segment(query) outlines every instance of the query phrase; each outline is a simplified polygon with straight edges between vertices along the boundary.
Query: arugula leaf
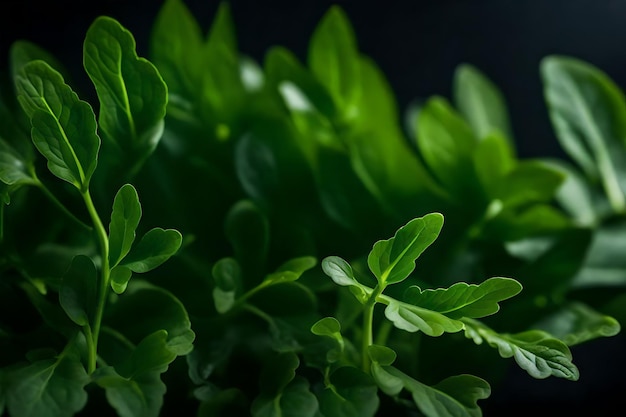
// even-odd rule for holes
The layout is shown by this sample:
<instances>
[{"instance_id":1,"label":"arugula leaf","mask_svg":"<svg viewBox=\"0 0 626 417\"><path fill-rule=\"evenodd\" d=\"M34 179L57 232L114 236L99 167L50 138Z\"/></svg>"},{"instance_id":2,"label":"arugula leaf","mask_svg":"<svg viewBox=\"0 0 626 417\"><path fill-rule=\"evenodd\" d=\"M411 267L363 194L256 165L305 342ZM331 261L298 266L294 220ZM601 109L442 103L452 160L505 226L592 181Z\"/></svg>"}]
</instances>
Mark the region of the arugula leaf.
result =
<instances>
[{"instance_id":1,"label":"arugula leaf","mask_svg":"<svg viewBox=\"0 0 626 417\"><path fill-rule=\"evenodd\" d=\"M130 280L132 276L133 271L129 268L121 265L116 265L110 272L110 282L111 286L115 293L121 294L125 291Z\"/></svg>"},{"instance_id":2,"label":"arugula leaf","mask_svg":"<svg viewBox=\"0 0 626 417\"><path fill-rule=\"evenodd\" d=\"M416 143L421 155L435 177L441 185L457 194L469 191L467 187L474 182L476 175L473 168L472 155L478 143L470 127L443 97L433 97L428 100L420 111L416 121Z\"/></svg>"},{"instance_id":3,"label":"arugula leaf","mask_svg":"<svg viewBox=\"0 0 626 417\"><path fill-rule=\"evenodd\" d=\"M213 290L213 298L217 312L222 314L231 309L235 302L236 296L236 292L241 286L241 270L237 260L230 258L224 258L215 263L212 269L212 275L215 282L215 286Z\"/></svg>"},{"instance_id":4,"label":"arugula leaf","mask_svg":"<svg viewBox=\"0 0 626 417\"><path fill-rule=\"evenodd\" d=\"M309 389L309 384L304 378L296 376L295 372L301 363L295 353L284 353L273 357L266 363L261 375L261 393L253 402L251 408L252 416L258 417L301 416L315 416L318 409L318 401Z\"/></svg>"},{"instance_id":5,"label":"arugula leaf","mask_svg":"<svg viewBox=\"0 0 626 417\"><path fill-rule=\"evenodd\" d=\"M191 322L183 304L171 293L161 288L149 286L141 281L134 281L125 294L117 300L115 304L110 306L105 323L108 327L115 329L123 334L133 343L139 343L153 333L164 330L167 337L166 348L177 355L185 355L192 351L195 334L191 327ZM129 320L132 316L133 320Z\"/></svg>"},{"instance_id":6,"label":"arugula leaf","mask_svg":"<svg viewBox=\"0 0 626 417\"><path fill-rule=\"evenodd\" d=\"M458 319L464 317L479 318L494 314L499 310L499 302L517 295L522 289L522 284L510 278L494 277L486 280L478 285L459 282L448 288L428 289L422 291L418 286L411 286L404 292L404 302L441 313L451 318Z\"/></svg>"},{"instance_id":7,"label":"arugula leaf","mask_svg":"<svg viewBox=\"0 0 626 417\"><path fill-rule=\"evenodd\" d=\"M548 56L541 61L541 73L544 85L544 92L551 120L558 139L563 148L593 182L600 179L614 211L623 213L626 209L626 154L624 150L626 134L626 101L620 88L604 73L590 64L574 58L562 56Z\"/></svg>"},{"instance_id":8,"label":"arugula leaf","mask_svg":"<svg viewBox=\"0 0 626 417\"><path fill-rule=\"evenodd\" d=\"M171 229L153 228L145 234L139 242L133 246L128 254L123 260L121 264L136 273L145 273L159 266L166 261L177 252L181 245L182 241L182 235L177 230Z\"/></svg>"},{"instance_id":9,"label":"arugula leaf","mask_svg":"<svg viewBox=\"0 0 626 417\"><path fill-rule=\"evenodd\" d=\"M166 391L166 387L159 377L159 372L146 372L127 378L120 376L112 366L104 366L97 369L92 377L95 383L105 389L106 397L108 402L115 410L120 417L158 417L163 403L163 397Z\"/></svg>"},{"instance_id":10,"label":"arugula leaf","mask_svg":"<svg viewBox=\"0 0 626 417\"><path fill-rule=\"evenodd\" d=\"M13 189L23 185L37 185L38 183L33 174L34 170L33 162L23 156L6 141L0 137L0 181Z\"/></svg>"},{"instance_id":11,"label":"arugula leaf","mask_svg":"<svg viewBox=\"0 0 626 417\"><path fill-rule=\"evenodd\" d=\"M315 396L311 392L309 388L309 383L303 378L298 376L291 382L274 398L268 398L260 397L254 401L252 406L251 411L253 417L313 417L318 415L318 402Z\"/></svg>"},{"instance_id":12,"label":"arugula leaf","mask_svg":"<svg viewBox=\"0 0 626 417\"><path fill-rule=\"evenodd\" d=\"M71 320L80 326L86 326L90 324L95 312L95 307L97 303L97 273L96 268L93 262L89 257L83 255L79 255L74 258L70 267L64 276L59 291L59 301L63 309Z\"/></svg>"},{"instance_id":13,"label":"arugula leaf","mask_svg":"<svg viewBox=\"0 0 626 417\"><path fill-rule=\"evenodd\" d=\"M427 335L436 337L440 336L444 333L454 333L463 329L465 325L461 321L448 317L444 314L391 298L386 298L387 307L385 309L385 317L389 320L398 328L410 332L422 331Z\"/></svg>"},{"instance_id":14,"label":"arugula leaf","mask_svg":"<svg viewBox=\"0 0 626 417\"><path fill-rule=\"evenodd\" d=\"M18 93L18 99L24 110L31 120L33 141L36 147L48 161L48 167L53 174L78 188L81 192L85 192L88 188L91 177L96 168L100 139L97 134L95 116L91 107L88 103L81 101L68 85L64 81L62 76L43 61L37 60L25 65L16 77L16 86Z\"/></svg>"},{"instance_id":15,"label":"arugula leaf","mask_svg":"<svg viewBox=\"0 0 626 417\"><path fill-rule=\"evenodd\" d=\"M479 180L487 194L492 199L497 198L506 187L505 183L505 179L515 167L517 163L514 155L513 150L507 141L506 137L497 131L493 131L483 137L477 146L472 156L475 170Z\"/></svg>"},{"instance_id":16,"label":"arugula leaf","mask_svg":"<svg viewBox=\"0 0 626 417\"><path fill-rule=\"evenodd\" d=\"M348 18L339 6L332 6L326 13L316 28L310 40L308 52L308 63L311 71L330 93L341 111L344 118L348 119L356 116L354 104L361 93L359 85L359 55L354 34Z\"/></svg>"},{"instance_id":17,"label":"arugula leaf","mask_svg":"<svg viewBox=\"0 0 626 417\"><path fill-rule=\"evenodd\" d=\"M264 281L264 285L273 285L281 283L290 282L298 280L303 273L312 268L317 264L317 260L313 257L309 256L305 256L292 259L279 266L275 272L267 275Z\"/></svg>"},{"instance_id":18,"label":"arugula leaf","mask_svg":"<svg viewBox=\"0 0 626 417\"><path fill-rule=\"evenodd\" d=\"M154 23L150 40L150 57L159 70L167 84L169 92L172 96L170 101L177 103L185 97L189 97L198 85L204 65L202 50L203 46L202 32L196 20L182 0L166 0L160 9Z\"/></svg>"},{"instance_id":19,"label":"arugula leaf","mask_svg":"<svg viewBox=\"0 0 626 417\"><path fill-rule=\"evenodd\" d=\"M135 41L131 33L115 20L105 16L96 19L88 29L84 43L84 68L95 86L100 104L98 123L99 131L105 141L115 145L123 152L122 156L126 157L127 152L136 155L137 160L143 160L155 149L161 137L167 101L167 87L154 65L145 59L138 57L135 48Z\"/></svg>"},{"instance_id":20,"label":"arugula leaf","mask_svg":"<svg viewBox=\"0 0 626 417\"><path fill-rule=\"evenodd\" d=\"M87 393L84 388L90 380L77 354L68 350L55 358L43 359L12 369L6 377L8 381L6 392L7 409L11 416L20 417L40 416L45 417L70 417L82 409L87 402Z\"/></svg>"},{"instance_id":21,"label":"arugula leaf","mask_svg":"<svg viewBox=\"0 0 626 417\"><path fill-rule=\"evenodd\" d=\"M541 320L535 325L540 329L549 333L563 341L566 345L571 346L577 345L599 337L608 337L613 336L619 333L621 329L620 323L614 318L601 313L581 302L570 302L557 311Z\"/></svg>"},{"instance_id":22,"label":"arugula leaf","mask_svg":"<svg viewBox=\"0 0 626 417\"><path fill-rule=\"evenodd\" d=\"M377 371L374 377L379 385L385 388L388 392L397 394L402 387L411 393L414 403L423 414L428 417L479 417L483 414L476 402L489 397L491 389L488 383L482 379L471 375L458 375L447 378L432 387L420 382L392 366L375 363Z\"/></svg>"},{"instance_id":23,"label":"arugula leaf","mask_svg":"<svg viewBox=\"0 0 626 417\"><path fill-rule=\"evenodd\" d=\"M317 396L321 413L326 417L373 417L376 413L381 403L377 394L378 388L372 378L362 371L354 367L348 366L343 366L331 372L326 388Z\"/></svg>"},{"instance_id":24,"label":"arugula leaf","mask_svg":"<svg viewBox=\"0 0 626 417\"><path fill-rule=\"evenodd\" d=\"M67 79L69 74L65 67L49 52L42 48L38 45L26 40L19 40L12 43L10 48L9 55L11 77L14 78L19 74L21 69L29 62L37 60L42 60L61 73L62 76Z\"/></svg>"},{"instance_id":25,"label":"arugula leaf","mask_svg":"<svg viewBox=\"0 0 626 417\"><path fill-rule=\"evenodd\" d=\"M382 285L397 283L402 281L410 275L415 267L415 261L423 252L429 246L433 243L439 234L443 225L443 216L438 213L431 213L422 217L414 219L399 229L393 237L387 240L381 240L375 243L368 256L368 266Z\"/></svg>"},{"instance_id":26,"label":"arugula leaf","mask_svg":"<svg viewBox=\"0 0 626 417\"><path fill-rule=\"evenodd\" d=\"M454 101L457 108L471 126L476 136L481 140L492 134L500 134L510 142L512 135L506 103L501 91L482 73L475 66L465 63L457 66L454 75L453 83Z\"/></svg>"},{"instance_id":27,"label":"arugula leaf","mask_svg":"<svg viewBox=\"0 0 626 417\"><path fill-rule=\"evenodd\" d=\"M124 184L115 195L109 228L109 265L113 268L129 253L135 238L135 232L141 218L142 212L136 189L130 184Z\"/></svg>"},{"instance_id":28,"label":"arugula leaf","mask_svg":"<svg viewBox=\"0 0 626 417\"><path fill-rule=\"evenodd\" d=\"M542 379L553 376L575 381L579 379L579 370L571 361L573 356L566 344L543 331L537 330L531 330L510 335L497 333L478 321L470 319L463 319L465 326L465 336L473 340L477 345L485 341L491 346L498 349L500 356L504 358L514 357L516 363L531 376L537 379Z\"/></svg>"}]
</instances>

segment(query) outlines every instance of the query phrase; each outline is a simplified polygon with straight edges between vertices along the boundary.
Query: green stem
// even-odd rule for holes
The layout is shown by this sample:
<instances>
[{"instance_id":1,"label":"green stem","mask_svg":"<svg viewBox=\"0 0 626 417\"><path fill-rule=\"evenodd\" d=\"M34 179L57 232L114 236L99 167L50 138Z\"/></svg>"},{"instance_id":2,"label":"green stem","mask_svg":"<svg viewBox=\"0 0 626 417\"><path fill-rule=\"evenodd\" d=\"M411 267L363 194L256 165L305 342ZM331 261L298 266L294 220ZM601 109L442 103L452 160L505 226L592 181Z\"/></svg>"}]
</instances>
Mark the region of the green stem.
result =
<instances>
[{"instance_id":1,"label":"green stem","mask_svg":"<svg viewBox=\"0 0 626 417\"><path fill-rule=\"evenodd\" d=\"M91 374L95 371L96 367L97 348L94 345L94 341L92 332L89 323L83 327L84 334L86 339L88 353L88 373Z\"/></svg>"},{"instance_id":2,"label":"green stem","mask_svg":"<svg viewBox=\"0 0 626 417\"><path fill-rule=\"evenodd\" d=\"M90 362L88 368L95 370L97 353L98 341L101 324L109 288L110 272L108 254L109 256L109 244L106 231L96 210L92 199L88 190L83 193L83 198L92 221L98 240L101 252L102 263L101 268L100 291L93 323L92 345L90 347L91 352L89 356Z\"/></svg>"},{"instance_id":3,"label":"green stem","mask_svg":"<svg viewBox=\"0 0 626 417\"><path fill-rule=\"evenodd\" d=\"M369 375L371 363L368 352L369 346L373 344L373 322L374 308L377 301L377 297L384 291L384 286L378 283L370 295L364 307L363 320L362 356L362 361L363 371Z\"/></svg>"}]
</instances>

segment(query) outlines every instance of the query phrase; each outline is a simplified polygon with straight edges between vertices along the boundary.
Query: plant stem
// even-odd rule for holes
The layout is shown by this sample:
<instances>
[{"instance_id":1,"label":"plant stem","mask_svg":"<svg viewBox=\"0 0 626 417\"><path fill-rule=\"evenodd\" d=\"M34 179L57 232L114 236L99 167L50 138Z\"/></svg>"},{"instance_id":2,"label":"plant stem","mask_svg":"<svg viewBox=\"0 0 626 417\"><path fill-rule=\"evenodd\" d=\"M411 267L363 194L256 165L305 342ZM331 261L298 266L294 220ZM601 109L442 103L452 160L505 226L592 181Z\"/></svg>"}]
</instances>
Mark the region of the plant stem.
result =
<instances>
[{"instance_id":1,"label":"plant stem","mask_svg":"<svg viewBox=\"0 0 626 417\"><path fill-rule=\"evenodd\" d=\"M98 240L101 252L102 263L101 268L100 290L93 323L92 343L89 347L90 351L89 356L89 363L88 368L91 374L96 367L96 360L99 334L105 305L108 293L110 273L109 262L108 258L109 252L109 244L106 231L96 210L89 192L89 189L83 193L83 197L93 224Z\"/></svg>"},{"instance_id":2,"label":"plant stem","mask_svg":"<svg viewBox=\"0 0 626 417\"><path fill-rule=\"evenodd\" d=\"M90 325L88 324L83 327L84 334L86 339L87 346L88 362L88 374L92 374L95 371L96 367L97 348L94 345L94 341L93 336Z\"/></svg>"},{"instance_id":3,"label":"plant stem","mask_svg":"<svg viewBox=\"0 0 626 417\"><path fill-rule=\"evenodd\" d=\"M362 361L363 371L369 374L371 363L368 352L369 346L373 344L373 322L374 308L376 304L377 298L384 290L384 286L378 283L372 292L364 307L363 318L363 327L362 350Z\"/></svg>"}]
</instances>

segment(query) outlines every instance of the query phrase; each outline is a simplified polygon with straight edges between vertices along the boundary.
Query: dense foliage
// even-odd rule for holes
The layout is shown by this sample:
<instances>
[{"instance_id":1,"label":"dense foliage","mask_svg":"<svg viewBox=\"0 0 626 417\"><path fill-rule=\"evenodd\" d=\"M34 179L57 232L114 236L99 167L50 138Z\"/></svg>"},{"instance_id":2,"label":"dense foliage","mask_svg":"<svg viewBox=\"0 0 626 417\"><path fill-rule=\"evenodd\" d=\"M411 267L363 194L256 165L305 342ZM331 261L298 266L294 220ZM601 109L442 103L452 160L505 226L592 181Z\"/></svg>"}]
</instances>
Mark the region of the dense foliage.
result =
<instances>
[{"instance_id":1,"label":"dense foliage","mask_svg":"<svg viewBox=\"0 0 626 417\"><path fill-rule=\"evenodd\" d=\"M221 5L207 36L181 0L167 0L154 23L149 59L137 56L134 36L112 17L98 17L85 34L83 64L96 92L74 92L68 71L51 54L27 41L17 41L10 50L10 76L0 100L0 323L0 415L54 417L79 415L158 416L167 412L202 417L228 415L323 417L387 415L387 411L430 417L482 416L480 404L502 380L505 368L514 362L532 378L580 379L569 347L617 334L626 317L626 262L622 256L626 221L626 101L621 90L601 70L572 57L548 56L540 65L546 102L557 137L571 160L518 158L504 97L488 78L472 65L460 64L454 76L454 97L433 97L400 115L389 85L373 60L360 53L348 19L339 7L330 8L311 36L306 64L284 47L271 47L261 64L239 52L228 3ZM98 100L90 103L79 98L92 95Z\"/></svg>"}]
</instances>

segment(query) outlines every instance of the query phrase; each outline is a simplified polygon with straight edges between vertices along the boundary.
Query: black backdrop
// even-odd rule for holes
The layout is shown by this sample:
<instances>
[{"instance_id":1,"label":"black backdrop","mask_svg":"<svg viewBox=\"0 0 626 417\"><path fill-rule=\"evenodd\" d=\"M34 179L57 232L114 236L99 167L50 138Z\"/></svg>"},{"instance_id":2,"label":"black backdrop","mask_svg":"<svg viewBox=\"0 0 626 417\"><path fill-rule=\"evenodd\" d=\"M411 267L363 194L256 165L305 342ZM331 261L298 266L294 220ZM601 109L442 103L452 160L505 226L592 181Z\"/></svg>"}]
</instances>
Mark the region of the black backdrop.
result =
<instances>
[{"instance_id":1,"label":"black backdrop","mask_svg":"<svg viewBox=\"0 0 626 417\"><path fill-rule=\"evenodd\" d=\"M621 86L626 87L626 0L453 0L361 1L329 0L285 1L230 0L241 51L260 61L270 45L284 45L304 60L308 39L316 24L331 4L342 5L354 25L361 50L375 60L387 76L402 110L414 99L439 94L449 97L453 71L459 63L468 62L480 68L501 88L508 101L520 157L563 156L550 127L543 98L538 69L540 59L549 54L567 54L586 60L606 71ZM95 17L105 14L116 18L135 35L140 55L147 56L151 25L164 0L37 1L33 0L0 0L0 70L6 69L8 47L16 39L28 39L49 50L69 68L75 80L89 89L81 64L82 42L85 32ZM581 380L576 383L560 380L534 381L520 370L513 370L515 376L504 390L494 392L494 407L485 411L486 416L513 415L546 415L544 405L551 404L564 415L605 415L609 406L619 404L626 387L622 373L626 368L624 335L600 341L574 348L574 360L581 370ZM217 8L218 0L185 0L203 27L207 28ZM507 414L500 414L497 404L504 405L527 394L528 404L515 404L517 412L506 406ZM605 405L590 414L584 406L592 403Z\"/></svg>"},{"instance_id":2,"label":"black backdrop","mask_svg":"<svg viewBox=\"0 0 626 417\"><path fill-rule=\"evenodd\" d=\"M269 46L279 44L289 48L302 58L306 56L307 41L316 24L331 4L338 4L345 9L355 28L361 50L377 62L389 79L403 110L412 99L437 94L449 96L454 68L461 62L468 62L480 68L502 89L508 101L520 156L563 156L551 130L543 100L538 68L541 58L549 54L567 54L586 60L603 69L621 86L626 86L626 25L626 2L618 0L415 0L397 1L297 0L287 1L231 0L241 51L260 61ZM69 67L78 81L86 78L80 70L82 39L93 18L104 14L116 18L135 34L140 54L146 55L151 24L164 0L1 0L0 5L0 68L6 68L7 51L12 41L21 38L31 40L51 51ZM218 4L218 0L185 0L204 28L208 27Z\"/></svg>"}]
</instances>

